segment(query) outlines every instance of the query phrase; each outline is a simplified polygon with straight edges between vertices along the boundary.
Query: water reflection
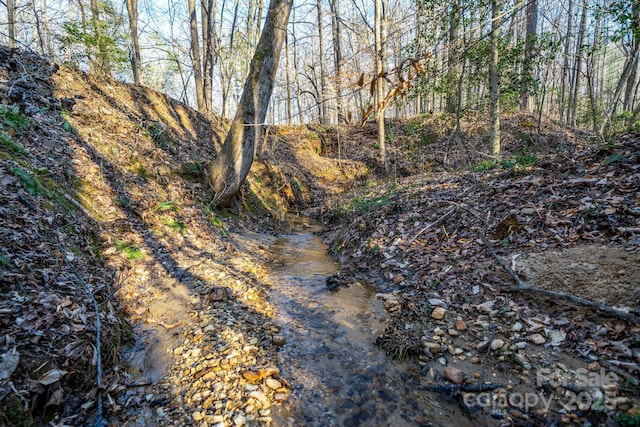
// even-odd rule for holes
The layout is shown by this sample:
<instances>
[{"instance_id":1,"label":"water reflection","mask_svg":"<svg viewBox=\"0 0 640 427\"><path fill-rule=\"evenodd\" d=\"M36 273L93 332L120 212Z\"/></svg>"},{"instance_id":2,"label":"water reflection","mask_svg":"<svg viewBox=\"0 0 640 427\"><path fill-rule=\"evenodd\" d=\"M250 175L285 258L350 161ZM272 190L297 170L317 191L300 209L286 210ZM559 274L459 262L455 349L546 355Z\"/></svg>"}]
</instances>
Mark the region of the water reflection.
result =
<instances>
[{"instance_id":1,"label":"water reflection","mask_svg":"<svg viewBox=\"0 0 640 427\"><path fill-rule=\"evenodd\" d=\"M279 309L278 321L287 340L281 351L284 361L282 365L283 376L292 382L294 388L290 401L275 411L275 425L290 426L390 426L469 425L468 421L455 416L419 390L421 376L412 365L392 362L374 344L375 339L383 330L383 310L381 302L374 298L376 290L369 286L357 283L333 293L326 290L325 279L336 272L336 265L319 237L307 230L302 233L281 236L270 248L273 254L270 266L270 273L275 284L271 293Z\"/></svg>"}]
</instances>

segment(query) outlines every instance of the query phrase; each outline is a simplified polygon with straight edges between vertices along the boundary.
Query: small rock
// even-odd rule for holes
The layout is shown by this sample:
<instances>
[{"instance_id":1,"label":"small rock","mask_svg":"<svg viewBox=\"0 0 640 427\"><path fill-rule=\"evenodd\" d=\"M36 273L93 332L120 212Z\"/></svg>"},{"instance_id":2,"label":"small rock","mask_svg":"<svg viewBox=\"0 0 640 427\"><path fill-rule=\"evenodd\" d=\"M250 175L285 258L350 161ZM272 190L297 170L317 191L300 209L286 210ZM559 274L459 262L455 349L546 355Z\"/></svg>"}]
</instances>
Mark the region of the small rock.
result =
<instances>
[{"instance_id":1,"label":"small rock","mask_svg":"<svg viewBox=\"0 0 640 427\"><path fill-rule=\"evenodd\" d=\"M459 334L458 330L451 328L449 329L447 330L449 331L447 331L450 336L458 336Z\"/></svg>"},{"instance_id":2,"label":"small rock","mask_svg":"<svg viewBox=\"0 0 640 427\"><path fill-rule=\"evenodd\" d=\"M522 341L515 343L515 345L518 349L522 349L526 348L527 344L526 342Z\"/></svg>"},{"instance_id":3,"label":"small rock","mask_svg":"<svg viewBox=\"0 0 640 427\"><path fill-rule=\"evenodd\" d=\"M192 413L192 416L193 420L197 422L202 420L204 419L204 415L200 412L198 411L196 411Z\"/></svg>"},{"instance_id":4,"label":"small rock","mask_svg":"<svg viewBox=\"0 0 640 427\"><path fill-rule=\"evenodd\" d=\"M428 300L429 304L433 306L442 307L446 308L447 305L446 304L443 300L435 298L433 298Z\"/></svg>"},{"instance_id":5,"label":"small rock","mask_svg":"<svg viewBox=\"0 0 640 427\"><path fill-rule=\"evenodd\" d=\"M505 344L504 340L500 339L494 339L491 343L491 350L494 351L501 349L504 345Z\"/></svg>"},{"instance_id":6,"label":"small rock","mask_svg":"<svg viewBox=\"0 0 640 427\"><path fill-rule=\"evenodd\" d=\"M445 315L447 310L442 307L435 307L431 315L432 318L438 320L439 320L443 319Z\"/></svg>"},{"instance_id":7,"label":"small rock","mask_svg":"<svg viewBox=\"0 0 640 427\"><path fill-rule=\"evenodd\" d=\"M289 397L289 393L276 393L274 397L274 400L279 403L281 403L287 401Z\"/></svg>"},{"instance_id":8,"label":"small rock","mask_svg":"<svg viewBox=\"0 0 640 427\"><path fill-rule=\"evenodd\" d=\"M541 334L537 333L530 335L527 339L528 341L538 345L544 344L546 341L546 340Z\"/></svg>"},{"instance_id":9,"label":"small rock","mask_svg":"<svg viewBox=\"0 0 640 427\"><path fill-rule=\"evenodd\" d=\"M475 364L479 364L481 361L480 357L476 356L475 356L470 359L471 364L472 363Z\"/></svg>"},{"instance_id":10,"label":"small rock","mask_svg":"<svg viewBox=\"0 0 640 427\"><path fill-rule=\"evenodd\" d=\"M588 370L592 372L596 372L600 371L601 367L597 361L594 362L590 363L589 363L587 367Z\"/></svg>"},{"instance_id":11,"label":"small rock","mask_svg":"<svg viewBox=\"0 0 640 427\"><path fill-rule=\"evenodd\" d=\"M404 281L405 279L405 277L401 274L397 274L393 276L393 280L392 278L394 284L398 284Z\"/></svg>"},{"instance_id":12,"label":"small rock","mask_svg":"<svg viewBox=\"0 0 640 427\"><path fill-rule=\"evenodd\" d=\"M462 320L458 320L455 325L455 328L459 331L463 331L467 330L467 326L465 322Z\"/></svg>"},{"instance_id":13,"label":"small rock","mask_svg":"<svg viewBox=\"0 0 640 427\"><path fill-rule=\"evenodd\" d=\"M523 324L519 322L515 322L512 327L512 331L517 332L521 331L523 328Z\"/></svg>"},{"instance_id":14,"label":"small rock","mask_svg":"<svg viewBox=\"0 0 640 427\"><path fill-rule=\"evenodd\" d=\"M233 421L234 425L240 427L240 426L244 426L246 423L246 418L244 414L243 413L239 413L233 417Z\"/></svg>"},{"instance_id":15,"label":"small rock","mask_svg":"<svg viewBox=\"0 0 640 427\"><path fill-rule=\"evenodd\" d=\"M253 370L248 370L243 373L243 377L247 380L251 382L258 382L267 377L280 375L280 370L276 367L266 367L261 369Z\"/></svg>"},{"instance_id":16,"label":"small rock","mask_svg":"<svg viewBox=\"0 0 640 427\"><path fill-rule=\"evenodd\" d=\"M280 346L284 345L286 342L286 338L282 335L274 335L272 339L272 340L275 345Z\"/></svg>"},{"instance_id":17,"label":"small rock","mask_svg":"<svg viewBox=\"0 0 640 427\"><path fill-rule=\"evenodd\" d=\"M265 382L266 386L274 390L276 390L282 387L282 385L278 380L271 378L267 378Z\"/></svg>"},{"instance_id":18,"label":"small rock","mask_svg":"<svg viewBox=\"0 0 640 427\"><path fill-rule=\"evenodd\" d=\"M456 384L462 384L464 380L464 375L463 371L457 368L450 366L448 366L444 368L444 375L447 379Z\"/></svg>"}]
</instances>

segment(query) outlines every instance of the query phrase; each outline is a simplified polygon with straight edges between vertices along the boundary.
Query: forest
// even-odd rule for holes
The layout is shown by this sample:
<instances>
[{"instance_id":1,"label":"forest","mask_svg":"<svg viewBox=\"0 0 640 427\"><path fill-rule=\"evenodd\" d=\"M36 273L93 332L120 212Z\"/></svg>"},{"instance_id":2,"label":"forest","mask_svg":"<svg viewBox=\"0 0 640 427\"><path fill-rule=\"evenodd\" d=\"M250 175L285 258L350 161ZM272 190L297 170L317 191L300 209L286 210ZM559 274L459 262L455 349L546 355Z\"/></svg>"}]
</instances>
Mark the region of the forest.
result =
<instances>
[{"instance_id":1,"label":"forest","mask_svg":"<svg viewBox=\"0 0 640 427\"><path fill-rule=\"evenodd\" d=\"M640 426L640 3L636 0L373 0L235 0L124 0L0 0L0 426L368 426Z\"/></svg>"}]
</instances>

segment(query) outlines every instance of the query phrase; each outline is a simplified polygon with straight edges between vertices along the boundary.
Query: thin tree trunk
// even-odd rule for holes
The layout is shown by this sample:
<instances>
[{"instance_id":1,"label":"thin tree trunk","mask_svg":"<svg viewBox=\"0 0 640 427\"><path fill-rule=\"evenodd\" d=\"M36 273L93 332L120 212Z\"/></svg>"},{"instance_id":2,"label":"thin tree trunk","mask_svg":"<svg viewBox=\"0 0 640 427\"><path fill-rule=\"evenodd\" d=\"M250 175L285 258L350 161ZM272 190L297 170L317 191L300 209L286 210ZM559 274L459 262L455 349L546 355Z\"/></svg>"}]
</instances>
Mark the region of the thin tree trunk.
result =
<instances>
[{"instance_id":1,"label":"thin tree trunk","mask_svg":"<svg viewBox=\"0 0 640 427\"><path fill-rule=\"evenodd\" d=\"M209 165L210 185L214 192L214 201L221 206L228 206L246 178L255 156L256 142L261 133L269 105L279 61L281 49L286 35L288 19L294 0L271 0L264 28L254 54L238 108L230 130L217 158Z\"/></svg>"},{"instance_id":2,"label":"thin tree trunk","mask_svg":"<svg viewBox=\"0 0 640 427\"><path fill-rule=\"evenodd\" d=\"M448 63L449 73L448 80L454 84L449 90L447 95L446 110L449 113L454 113L457 111L460 100L457 96L457 86L459 71L459 67L457 55L458 33L458 29L460 21L460 7L459 0L456 0L451 4L448 45Z\"/></svg>"},{"instance_id":3,"label":"thin tree trunk","mask_svg":"<svg viewBox=\"0 0 640 427\"><path fill-rule=\"evenodd\" d=\"M207 111L212 111L212 88L214 72L214 61L216 37L215 29L216 0L201 0L201 11L203 50L203 95L205 107Z\"/></svg>"},{"instance_id":4,"label":"thin tree trunk","mask_svg":"<svg viewBox=\"0 0 640 427\"><path fill-rule=\"evenodd\" d=\"M537 40L537 31L538 9L537 0L530 0L525 9L526 23L526 29L525 48L522 75L522 80L520 89L519 106L522 111L531 111L530 100L530 91L534 78L533 60L536 56L535 51Z\"/></svg>"},{"instance_id":5,"label":"thin tree trunk","mask_svg":"<svg viewBox=\"0 0 640 427\"><path fill-rule=\"evenodd\" d=\"M132 46L131 59L130 57L134 81L137 84L141 84L141 58L138 33L138 0L126 0L126 3L129 21L129 26Z\"/></svg>"},{"instance_id":6,"label":"thin tree trunk","mask_svg":"<svg viewBox=\"0 0 640 427\"><path fill-rule=\"evenodd\" d=\"M319 49L320 82L320 87L318 99L320 116L319 119L320 124L324 124L328 123L327 116L326 93L327 84L326 69L324 59L324 46L323 23L323 17L321 4L321 0L317 0L316 5L318 25Z\"/></svg>"},{"instance_id":7,"label":"thin tree trunk","mask_svg":"<svg viewBox=\"0 0 640 427\"><path fill-rule=\"evenodd\" d=\"M576 126L576 114L578 102L578 96L582 71L582 48L585 37L587 16L588 0L584 0L579 30L578 39L576 45L576 62L574 74L572 81L572 93L570 99L570 118L569 122L572 126Z\"/></svg>"},{"instance_id":8,"label":"thin tree trunk","mask_svg":"<svg viewBox=\"0 0 640 427\"><path fill-rule=\"evenodd\" d=\"M91 0L90 5L92 21L96 42L96 49L94 61L94 67L93 71L97 74L102 74L106 75L110 73L107 61L105 57L105 52L103 52L102 29L102 25L99 14L98 0Z\"/></svg>"},{"instance_id":9,"label":"thin tree trunk","mask_svg":"<svg viewBox=\"0 0 640 427\"><path fill-rule=\"evenodd\" d=\"M385 94L385 82L384 77L386 72L385 68L386 56L385 51L386 45L385 41L386 25L385 26L386 16L384 0L375 0L375 39L376 61L376 114L378 134L378 143L380 151L380 157L385 173L389 172L385 140L385 111L386 105L384 104Z\"/></svg>"},{"instance_id":10,"label":"thin tree trunk","mask_svg":"<svg viewBox=\"0 0 640 427\"><path fill-rule=\"evenodd\" d=\"M491 27L489 53L489 67L490 89L490 142L492 149L493 156L499 157L501 152L500 129L500 112L499 99L500 95L499 86L498 63L498 46L499 12L499 5L498 0L491 0Z\"/></svg>"},{"instance_id":11,"label":"thin tree trunk","mask_svg":"<svg viewBox=\"0 0 640 427\"><path fill-rule=\"evenodd\" d=\"M196 98L198 110L202 112L206 111L206 106L204 96L202 70L199 41L197 17L196 11L195 0L188 0L188 7L190 19L190 30L191 50L191 54L194 70L193 70L196 89Z\"/></svg>"},{"instance_id":12,"label":"thin tree trunk","mask_svg":"<svg viewBox=\"0 0 640 427\"><path fill-rule=\"evenodd\" d=\"M562 72L562 79L560 99L560 105L559 116L561 124L565 124L566 94L567 83L569 72L569 65L570 42L573 29L573 0L568 0L569 5L568 12L567 32L565 38L564 54Z\"/></svg>"},{"instance_id":13,"label":"thin tree trunk","mask_svg":"<svg viewBox=\"0 0 640 427\"><path fill-rule=\"evenodd\" d=\"M6 0L7 12L8 25L9 39L9 45L12 49L16 47L16 24L15 9L15 5L14 0Z\"/></svg>"},{"instance_id":14,"label":"thin tree trunk","mask_svg":"<svg viewBox=\"0 0 640 427\"><path fill-rule=\"evenodd\" d=\"M341 25L339 13L339 0L330 0L330 4L332 15L332 29L333 45L335 76L336 107L337 113L337 123L339 124L343 118L342 105L342 68L343 64L341 40Z\"/></svg>"},{"instance_id":15,"label":"thin tree trunk","mask_svg":"<svg viewBox=\"0 0 640 427\"><path fill-rule=\"evenodd\" d=\"M292 107L291 84L290 72L289 53L289 37L287 33L285 36L285 68L286 90L286 108L287 124L291 126L292 120Z\"/></svg>"}]
</instances>

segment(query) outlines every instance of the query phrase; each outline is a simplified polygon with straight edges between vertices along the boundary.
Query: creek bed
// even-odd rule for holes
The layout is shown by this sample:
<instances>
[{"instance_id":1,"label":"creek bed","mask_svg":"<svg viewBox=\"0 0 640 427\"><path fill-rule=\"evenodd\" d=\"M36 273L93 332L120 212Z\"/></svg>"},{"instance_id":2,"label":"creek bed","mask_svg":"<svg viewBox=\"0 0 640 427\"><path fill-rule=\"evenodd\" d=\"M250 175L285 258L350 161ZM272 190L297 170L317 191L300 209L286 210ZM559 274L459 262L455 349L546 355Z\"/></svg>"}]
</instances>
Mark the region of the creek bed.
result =
<instances>
[{"instance_id":1,"label":"creek bed","mask_svg":"<svg viewBox=\"0 0 640 427\"><path fill-rule=\"evenodd\" d=\"M376 337L382 334L384 327L384 311L381 301L375 298L376 291L372 286L356 283L335 292L328 291L325 283L326 277L336 273L338 268L320 237L314 233L319 228L303 226L302 230L281 236L269 247L272 254L268 267L273 283L271 296L278 309L277 319L287 343L281 348L282 364L282 375L293 384L292 397L282 406L274 409L275 426L383 426L472 425L453 405L437 401L438 397L420 390L421 373L416 371L416 364L392 361L374 344Z\"/></svg>"}]
</instances>

